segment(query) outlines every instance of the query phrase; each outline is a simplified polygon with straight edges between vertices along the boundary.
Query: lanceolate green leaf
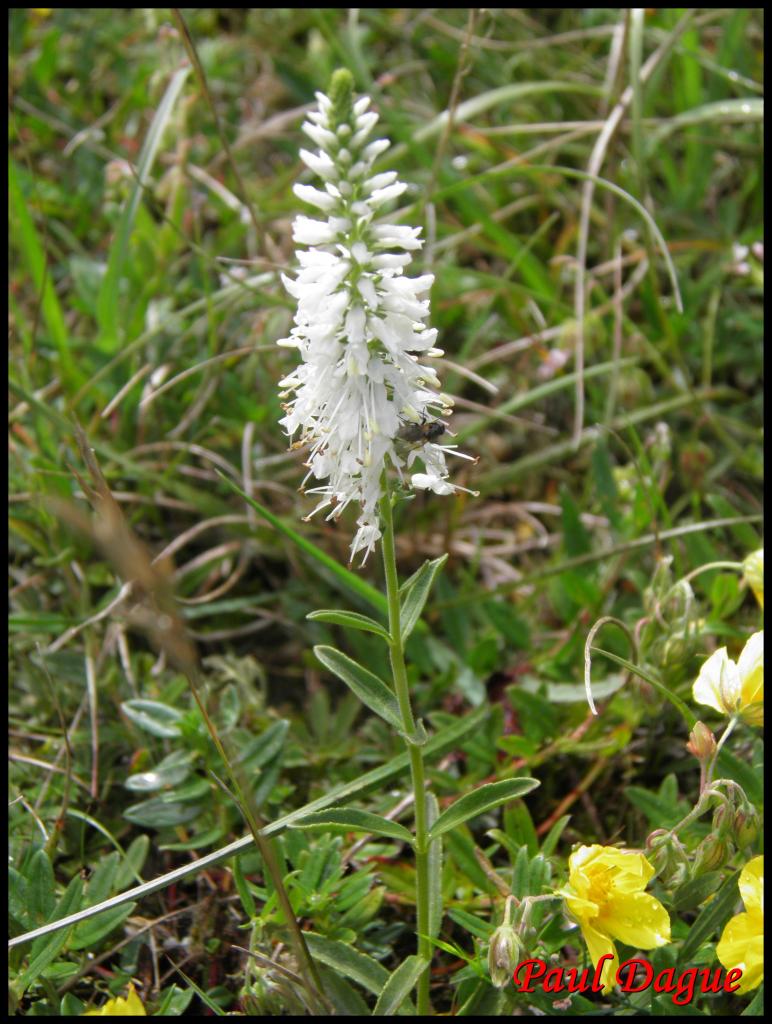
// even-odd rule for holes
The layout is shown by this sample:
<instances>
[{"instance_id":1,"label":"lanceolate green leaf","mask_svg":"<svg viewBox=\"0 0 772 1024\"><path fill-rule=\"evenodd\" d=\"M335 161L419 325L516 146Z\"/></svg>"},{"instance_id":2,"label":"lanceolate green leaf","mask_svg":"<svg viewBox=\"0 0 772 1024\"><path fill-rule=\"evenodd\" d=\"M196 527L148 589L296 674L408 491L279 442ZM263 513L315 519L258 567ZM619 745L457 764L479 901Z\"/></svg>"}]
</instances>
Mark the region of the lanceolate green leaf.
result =
<instances>
[{"instance_id":1,"label":"lanceolate green leaf","mask_svg":"<svg viewBox=\"0 0 772 1024\"><path fill-rule=\"evenodd\" d=\"M322 609L310 613L305 617L312 621L320 621L373 633L379 636L388 643L390 639L388 631L381 625L367 616L353 612L338 610L330 610Z\"/></svg>"},{"instance_id":2,"label":"lanceolate green leaf","mask_svg":"<svg viewBox=\"0 0 772 1024\"><path fill-rule=\"evenodd\" d=\"M538 780L528 777L524 777L487 784L462 797L441 814L429 832L429 838L432 840L474 817L512 799L523 796L534 789L540 784Z\"/></svg>"},{"instance_id":3,"label":"lanceolate green leaf","mask_svg":"<svg viewBox=\"0 0 772 1024\"><path fill-rule=\"evenodd\" d=\"M678 954L679 963L690 964L695 954L705 940L711 939L734 913L739 896L738 887L739 872L728 879L719 891L705 907L690 926L688 934Z\"/></svg>"},{"instance_id":4,"label":"lanceolate green leaf","mask_svg":"<svg viewBox=\"0 0 772 1024\"><path fill-rule=\"evenodd\" d=\"M404 826L373 813L355 809L335 807L308 815L295 822L293 827L321 829L328 828L344 828L348 830L379 835L409 843L413 841L412 835Z\"/></svg>"},{"instance_id":5,"label":"lanceolate green leaf","mask_svg":"<svg viewBox=\"0 0 772 1024\"><path fill-rule=\"evenodd\" d=\"M425 562L411 581L411 585L405 590L400 613L400 619L401 633L403 642L410 636L422 612L430 591L434 579L447 560L447 554L437 559Z\"/></svg>"},{"instance_id":6,"label":"lanceolate green leaf","mask_svg":"<svg viewBox=\"0 0 772 1024\"><path fill-rule=\"evenodd\" d=\"M414 987L418 979L428 965L428 960L412 954L392 973L382 991L373 1010L373 1016L384 1016L396 1014Z\"/></svg>"},{"instance_id":7,"label":"lanceolate green leaf","mask_svg":"<svg viewBox=\"0 0 772 1024\"><path fill-rule=\"evenodd\" d=\"M314 648L314 652L319 661L345 683L368 708L380 716L398 731L402 731L402 722L396 697L384 682L344 654L332 647L319 645Z\"/></svg>"},{"instance_id":8,"label":"lanceolate green leaf","mask_svg":"<svg viewBox=\"0 0 772 1024\"><path fill-rule=\"evenodd\" d=\"M361 985L370 992L379 996L389 979L389 973L380 963L343 942L332 940L312 932L304 932L304 938L313 957L320 962L334 968L340 973Z\"/></svg>"},{"instance_id":9,"label":"lanceolate green leaf","mask_svg":"<svg viewBox=\"0 0 772 1024\"><path fill-rule=\"evenodd\" d=\"M434 939L439 935L442 922L442 863L443 859L442 842L439 838L430 842L428 854L429 876L429 937ZM430 831L439 816L439 806L436 796L432 793L426 793L427 811L427 824Z\"/></svg>"}]
</instances>

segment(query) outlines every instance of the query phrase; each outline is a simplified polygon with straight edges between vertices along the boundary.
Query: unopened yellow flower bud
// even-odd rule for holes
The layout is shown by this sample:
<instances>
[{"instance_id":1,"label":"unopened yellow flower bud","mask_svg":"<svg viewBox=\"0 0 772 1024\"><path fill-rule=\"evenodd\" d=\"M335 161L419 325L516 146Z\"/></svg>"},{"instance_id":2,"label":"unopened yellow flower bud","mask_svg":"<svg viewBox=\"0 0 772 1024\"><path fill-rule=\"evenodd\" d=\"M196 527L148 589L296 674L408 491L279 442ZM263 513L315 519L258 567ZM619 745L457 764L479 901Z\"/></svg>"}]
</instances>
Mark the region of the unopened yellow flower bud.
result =
<instances>
[{"instance_id":1,"label":"unopened yellow flower bud","mask_svg":"<svg viewBox=\"0 0 772 1024\"><path fill-rule=\"evenodd\" d=\"M702 722L698 720L690 733L689 740L686 745L687 750L701 762L707 761L715 754L716 748L716 743L715 738L711 730Z\"/></svg>"}]
</instances>

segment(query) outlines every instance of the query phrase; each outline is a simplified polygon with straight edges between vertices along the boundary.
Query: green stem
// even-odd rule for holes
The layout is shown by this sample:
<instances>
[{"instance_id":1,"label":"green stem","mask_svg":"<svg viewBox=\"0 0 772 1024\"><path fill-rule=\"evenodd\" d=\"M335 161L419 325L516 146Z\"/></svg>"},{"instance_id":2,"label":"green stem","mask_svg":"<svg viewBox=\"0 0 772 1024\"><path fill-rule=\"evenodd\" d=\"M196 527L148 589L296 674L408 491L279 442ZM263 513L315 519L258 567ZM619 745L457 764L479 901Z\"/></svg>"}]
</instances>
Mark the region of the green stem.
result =
<instances>
[{"instance_id":1,"label":"green stem","mask_svg":"<svg viewBox=\"0 0 772 1024\"><path fill-rule=\"evenodd\" d=\"M739 715L731 716L723 734L718 741L714 754L706 771L706 788L711 785L714 773L722 747L733 731L738 722Z\"/></svg>"},{"instance_id":2,"label":"green stem","mask_svg":"<svg viewBox=\"0 0 772 1024\"><path fill-rule=\"evenodd\" d=\"M416 924L418 955L426 959L427 966L417 983L417 1012L419 1016L429 1014L431 1010L429 995L429 963L432 953L432 946L429 934L429 881L427 804L423 755L421 747L405 739L410 761L414 796L415 818L416 894L417 919ZM383 525L383 537L382 542L388 606L390 639L390 658L396 695L406 736L415 735L415 723L411 705L401 632L399 588L395 548L391 496L384 473L383 497L381 501L381 513Z\"/></svg>"},{"instance_id":3,"label":"green stem","mask_svg":"<svg viewBox=\"0 0 772 1024\"><path fill-rule=\"evenodd\" d=\"M189 686L217 751L228 772L235 798L244 817L261 856L267 874L273 883L278 902L293 940L301 974L310 997L313 1003L329 1012L331 1008L315 963L310 953L292 907L282 878L272 840L263 835L257 816L250 805L233 764L226 752L216 728L201 696L197 669L190 665L185 672Z\"/></svg>"}]
</instances>

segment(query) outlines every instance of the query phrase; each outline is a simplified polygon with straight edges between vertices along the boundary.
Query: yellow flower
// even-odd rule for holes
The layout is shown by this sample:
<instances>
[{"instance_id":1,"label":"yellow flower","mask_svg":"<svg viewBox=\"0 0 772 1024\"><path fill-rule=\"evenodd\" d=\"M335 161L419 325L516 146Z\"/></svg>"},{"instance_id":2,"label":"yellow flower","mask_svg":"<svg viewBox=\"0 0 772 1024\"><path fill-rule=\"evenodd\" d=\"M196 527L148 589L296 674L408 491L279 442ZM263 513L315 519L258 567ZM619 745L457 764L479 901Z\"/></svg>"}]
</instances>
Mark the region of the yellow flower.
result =
<instances>
[{"instance_id":1,"label":"yellow flower","mask_svg":"<svg viewBox=\"0 0 772 1024\"><path fill-rule=\"evenodd\" d=\"M758 856L747 863L740 874L739 887L746 911L733 917L726 925L716 949L717 958L727 970L738 968L742 970L738 992L745 993L757 988L763 980L763 856Z\"/></svg>"},{"instance_id":2,"label":"yellow flower","mask_svg":"<svg viewBox=\"0 0 772 1024\"><path fill-rule=\"evenodd\" d=\"M133 983L130 983L127 998L117 997L109 1000L99 1009L87 1011L83 1016L147 1016L146 1011L134 988Z\"/></svg>"},{"instance_id":3,"label":"yellow flower","mask_svg":"<svg viewBox=\"0 0 772 1024\"><path fill-rule=\"evenodd\" d=\"M693 699L699 703L707 705L724 714L734 714L739 712L748 724L763 726L763 630L754 634L748 639L737 663L729 658L725 647L718 649L703 665L693 688Z\"/></svg>"},{"instance_id":4,"label":"yellow flower","mask_svg":"<svg viewBox=\"0 0 772 1024\"><path fill-rule=\"evenodd\" d=\"M644 950L666 945L670 940L670 921L667 911L657 899L644 891L655 870L643 854L597 845L580 847L570 856L568 887L561 892L573 917L578 921L592 961L595 966L605 953L614 957L603 964L601 978L604 992L612 990L618 965L614 939Z\"/></svg>"},{"instance_id":5,"label":"yellow flower","mask_svg":"<svg viewBox=\"0 0 772 1024\"><path fill-rule=\"evenodd\" d=\"M763 547L754 552L745 559L743 563L744 576L754 593L762 610L764 606L764 581L763 577L764 567L764 556Z\"/></svg>"}]
</instances>

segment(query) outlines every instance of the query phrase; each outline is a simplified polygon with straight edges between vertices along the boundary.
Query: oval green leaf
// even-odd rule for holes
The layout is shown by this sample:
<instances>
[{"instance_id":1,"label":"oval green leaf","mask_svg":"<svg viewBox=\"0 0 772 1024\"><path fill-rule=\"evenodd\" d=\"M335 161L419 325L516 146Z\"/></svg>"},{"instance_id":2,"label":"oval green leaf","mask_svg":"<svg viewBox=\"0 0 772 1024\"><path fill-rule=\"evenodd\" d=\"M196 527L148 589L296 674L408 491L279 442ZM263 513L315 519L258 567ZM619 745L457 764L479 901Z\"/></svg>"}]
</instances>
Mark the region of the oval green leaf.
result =
<instances>
[{"instance_id":1,"label":"oval green leaf","mask_svg":"<svg viewBox=\"0 0 772 1024\"><path fill-rule=\"evenodd\" d=\"M178 723L183 716L181 711L156 701L143 699L134 699L122 702L121 709L130 720L142 730L160 738L178 738L180 734Z\"/></svg>"}]
</instances>

